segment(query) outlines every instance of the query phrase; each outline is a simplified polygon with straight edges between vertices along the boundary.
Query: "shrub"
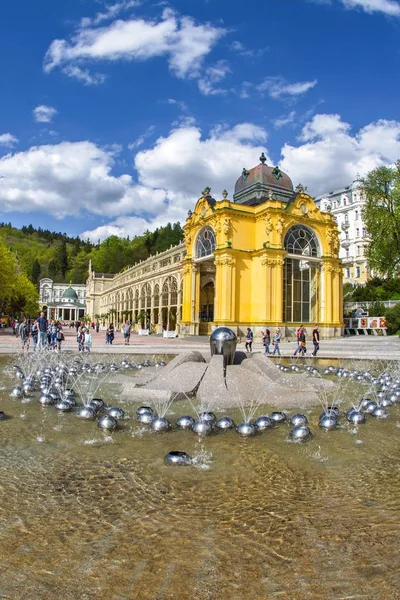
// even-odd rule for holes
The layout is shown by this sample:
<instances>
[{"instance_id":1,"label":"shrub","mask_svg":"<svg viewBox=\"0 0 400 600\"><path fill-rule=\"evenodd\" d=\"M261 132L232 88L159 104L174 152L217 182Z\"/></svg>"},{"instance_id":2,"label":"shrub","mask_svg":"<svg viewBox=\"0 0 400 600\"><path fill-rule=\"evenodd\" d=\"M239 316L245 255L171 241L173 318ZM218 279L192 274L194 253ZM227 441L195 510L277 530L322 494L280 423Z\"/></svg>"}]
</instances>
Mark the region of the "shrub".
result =
<instances>
[{"instance_id":1,"label":"shrub","mask_svg":"<svg viewBox=\"0 0 400 600\"><path fill-rule=\"evenodd\" d=\"M368 312L370 317L385 316L386 314L387 309L383 303L379 301L375 301L370 304L368 308Z\"/></svg>"},{"instance_id":2,"label":"shrub","mask_svg":"<svg viewBox=\"0 0 400 600\"><path fill-rule=\"evenodd\" d=\"M400 331L400 303L390 309L386 309L385 313L388 331L389 334L394 334Z\"/></svg>"}]
</instances>

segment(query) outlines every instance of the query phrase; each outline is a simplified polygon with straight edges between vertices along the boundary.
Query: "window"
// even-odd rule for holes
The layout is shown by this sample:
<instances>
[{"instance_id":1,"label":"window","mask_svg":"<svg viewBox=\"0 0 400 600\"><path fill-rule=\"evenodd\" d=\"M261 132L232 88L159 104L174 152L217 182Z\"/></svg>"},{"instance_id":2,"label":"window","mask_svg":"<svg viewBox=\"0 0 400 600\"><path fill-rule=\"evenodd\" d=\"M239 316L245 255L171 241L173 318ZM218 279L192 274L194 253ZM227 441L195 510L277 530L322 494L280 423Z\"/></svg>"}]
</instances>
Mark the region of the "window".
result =
<instances>
[{"instance_id":1,"label":"window","mask_svg":"<svg viewBox=\"0 0 400 600\"><path fill-rule=\"evenodd\" d=\"M356 236L358 239L360 231L359 228L356 228Z\"/></svg>"},{"instance_id":2,"label":"window","mask_svg":"<svg viewBox=\"0 0 400 600\"><path fill-rule=\"evenodd\" d=\"M356 278L360 278L361 272L360 267L356 267Z\"/></svg>"},{"instance_id":3,"label":"window","mask_svg":"<svg viewBox=\"0 0 400 600\"><path fill-rule=\"evenodd\" d=\"M363 237L366 237L367 233L365 227L364 229L363 227L362 232Z\"/></svg>"},{"instance_id":4,"label":"window","mask_svg":"<svg viewBox=\"0 0 400 600\"><path fill-rule=\"evenodd\" d=\"M347 225L349 222L349 216L347 212L346 211L344 221Z\"/></svg>"},{"instance_id":5,"label":"window","mask_svg":"<svg viewBox=\"0 0 400 600\"><path fill-rule=\"evenodd\" d=\"M315 234L301 225L296 225L289 230L285 237L284 248L291 254L316 257L320 256L319 244Z\"/></svg>"},{"instance_id":6,"label":"window","mask_svg":"<svg viewBox=\"0 0 400 600\"><path fill-rule=\"evenodd\" d=\"M358 210L355 210L355 220L358 220Z\"/></svg>"},{"instance_id":7,"label":"window","mask_svg":"<svg viewBox=\"0 0 400 600\"><path fill-rule=\"evenodd\" d=\"M200 231L196 241L196 248L195 257L200 258L211 255L213 254L216 247L216 241L214 231L209 227L205 227Z\"/></svg>"},{"instance_id":8,"label":"window","mask_svg":"<svg viewBox=\"0 0 400 600\"><path fill-rule=\"evenodd\" d=\"M346 248L346 257L347 259L350 255L349 252L349 248Z\"/></svg>"},{"instance_id":9,"label":"window","mask_svg":"<svg viewBox=\"0 0 400 600\"><path fill-rule=\"evenodd\" d=\"M360 248L358 245L356 248L356 255L359 256L360 256Z\"/></svg>"},{"instance_id":10,"label":"window","mask_svg":"<svg viewBox=\"0 0 400 600\"><path fill-rule=\"evenodd\" d=\"M346 278L350 278L350 269L348 268L346 268L345 273Z\"/></svg>"}]
</instances>

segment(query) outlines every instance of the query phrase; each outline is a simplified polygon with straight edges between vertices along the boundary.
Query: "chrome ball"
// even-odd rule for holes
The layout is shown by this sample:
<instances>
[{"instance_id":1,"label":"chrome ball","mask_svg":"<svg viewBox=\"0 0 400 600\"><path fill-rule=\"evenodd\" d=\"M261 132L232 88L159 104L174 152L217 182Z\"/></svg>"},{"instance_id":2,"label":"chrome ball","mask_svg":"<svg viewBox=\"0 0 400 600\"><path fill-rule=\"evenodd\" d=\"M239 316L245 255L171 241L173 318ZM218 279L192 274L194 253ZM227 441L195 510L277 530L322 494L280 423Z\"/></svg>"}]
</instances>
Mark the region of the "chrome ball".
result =
<instances>
[{"instance_id":1,"label":"chrome ball","mask_svg":"<svg viewBox=\"0 0 400 600\"><path fill-rule=\"evenodd\" d=\"M393 403L390 397L384 397L381 401L379 406L386 407L392 406Z\"/></svg>"},{"instance_id":2,"label":"chrome ball","mask_svg":"<svg viewBox=\"0 0 400 600\"><path fill-rule=\"evenodd\" d=\"M223 430L227 430L234 429L235 425L234 421L230 418L226 416L225 416L218 419L215 424L217 428Z\"/></svg>"},{"instance_id":3,"label":"chrome ball","mask_svg":"<svg viewBox=\"0 0 400 600\"><path fill-rule=\"evenodd\" d=\"M23 380L21 379L25 379L24 373L21 371L16 371L16 376L17 378Z\"/></svg>"},{"instance_id":4,"label":"chrome ball","mask_svg":"<svg viewBox=\"0 0 400 600\"><path fill-rule=\"evenodd\" d=\"M275 424L284 423L286 420L286 414L283 412L273 412L271 415L271 419L273 420Z\"/></svg>"},{"instance_id":5,"label":"chrome ball","mask_svg":"<svg viewBox=\"0 0 400 600\"><path fill-rule=\"evenodd\" d=\"M334 414L338 417L339 417L341 413L340 412L340 408L336 405L328 405L327 407L327 411Z\"/></svg>"},{"instance_id":6,"label":"chrome ball","mask_svg":"<svg viewBox=\"0 0 400 600\"><path fill-rule=\"evenodd\" d=\"M25 382L23 385L23 390L25 395L32 394L30 393L34 392L34 386L30 383Z\"/></svg>"},{"instance_id":7,"label":"chrome ball","mask_svg":"<svg viewBox=\"0 0 400 600\"><path fill-rule=\"evenodd\" d=\"M165 465L172 466L188 466L192 465L192 458L187 453L179 451L171 451L164 457L164 461Z\"/></svg>"},{"instance_id":8,"label":"chrome ball","mask_svg":"<svg viewBox=\"0 0 400 600\"><path fill-rule=\"evenodd\" d=\"M13 388L10 393L10 397L15 398L21 398L23 395L23 390L21 387L17 386Z\"/></svg>"},{"instance_id":9,"label":"chrome ball","mask_svg":"<svg viewBox=\"0 0 400 600\"><path fill-rule=\"evenodd\" d=\"M153 414L153 409L149 406L140 406L136 411L136 415L139 415L145 413L149 413Z\"/></svg>"},{"instance_id":10,"label":"chrome ball","mask_svg":"<svg viewBox=\"0 0 400 600\"><path fill-rule=\"evenodd\" d=\"M99 428L110 431L115 431L113 430L117 429L118 424L116 419L115 419L111 416L107 414L99 418L97 422Z\"/></svg>"},{"instance_id":11,"label":"chrome ball","mask_svg":"<svg viewBox=\"0 0 400 600\"><path fill-rule=\"evenodd\" d=\"M55 405L56 408L62 412L67 412L71 411L72 407L70 403L64 400L59 400Z\"/></svg>"},{"instance_id":12,"label":"chrome ball","mask_svg":"<svg viewBox=\"0 0 400 600\"><path fill-rule=\"evenodd\" d=\"M103 409L105 406L105 401L99 398L94 398L90 400L90 403L92 406L95 405L97 406L99 411Z\"/></svg>"},{"instance_id":13,"label":"chrome ball","mask_svg":"<svg viewBox=\"0 0 400 600\"><path fill-rule=\"evenodd\" d=\"M256 428L260 431L263 431L270 428L274 426L274 421L268 416L260 416L256 419L255 424Z\"/></svg>"},{"instance_id":14,"label":"chrome ball","mask_svg":"<svg viewBox=\"0 0 400 600\"><path fill-rule=\"evenodd\" d=\"M327 431L329 431L333 429L337 426L337 420L333 414L329 415L330 414L326 414L321 416L319 423L319 427Z\"/></svg>"},{"instance_id":15,"label":"chrome ball","mask_svg":"<svg viewBox=\"0 0 400 600\"><path fill-rule=\"evenodd\" d=\"M125 414L124 410L118 407L112 407L108 410L108 414L118 421L119 420L121 420L125 418Z\"/></svg>"},{"instance_id":16,"label":"chrome ball","mask_svg":"<svg viewBox=\"0 0 400 600\"><path fill-rule=\"evenodd\" d=\"M199 435L204 436L211 434L213 430L213 428L210 422L206 421L195 421L194 425L193 426L193 431Z\"/></svg>"},{"instance_id":17,"label":"chrome ball","mask_svg":"<svg viewBox=\"0 0 400 600\"><path fill-rule=\"evenodd\" d=\"M347 416L347 420L353 424L356 425L364 423L366 420L365 414L355 409L353 409L348 412Z\"/></svg>"},{"instance_id":18,"label":"chrome ball","mask_svg":"<svg viewBox=\"0 0 400 600\"><path fill-rule=\"evenodd\" d=\"M46 394L42 394L39 399L39 403L43 406L48 406L54 404L54 400L53 399L50 395Z\"/></svg>"},{"instance_id":19,"label":"chrome ball","mask_svg":"<svg viewBox=\"0 0 400 600\"><path fill-rule=\"evenodd\" d=\"M193 426L195 422L194 418L190 416L182 416L178 418L176 423L179 428L185 430L189 430L193 429Z\"/></svg>"},{"instance_id":20,"label":"chrome ball","mask_svg":"<svg viewBox=\"0 0 400 600\"><path fill-rule=\"evenodd\" d=\"M374 411L370 414L374 417L382 419L386 419L389 415L389 414L386 408L382 406L378 406L373 410Z\"/></svg>"},{"instance_id":21,"label":"chrome ball","mask_svg":"<svg viewBox=\"0 0 400 600\"><path fill-rule=\"evenodd\" d=\"M0 411L0 420L5 420L6 418L6 416L4 412L2 411Z\"/></svg>"},{"instance_id":22,"label":"chrome ball","mask_svg":"<svg viewBox=\"0 0 400 600\"><path fill-rule=\"evenodd\" d=\"M306 425L308 424L308 420L306 416L302 414L296 414L292 416L291 416L289 420L289 424L295 426L295 427L301 425Z\"/></svg>"},{"instance_id":23,"label":"chrome ball","mask_svg":"<svg viewBox=\"0 0 400 600\"><path fill-rule=\"evenodd\" d=\"M251 423L242 423L238 425L236 429L237 433L243 437L247 437L256 434L256 426Z\"/></svg>"},{"instance_id":24,"label":"chrome ball","mask_svg":"<svg viewBox=\"0 0 400 600\"><path fill-rule=\"evenodd\" d=\"M154 417L152 421L151 422L151 428L156 432L163 432L169 430L171 427L171 423L164 417Z\"/></svg>"},{"instance_id":25,"label":"chrome ball","mask_svg":"<svg viewBox=\"0 0 400 600\"><path fill-rule=\"evenodd\" d=\"M293 428L290 432L290 437L295 441L304 441L310 438L311 436L311 432L309 428L305 425L298 425Z\"/></svg>"},{"instance_id":26,"label":"chrome ball","mask_svg":"<svg viewBox=\"0 0 400 600\"><path fill-rule=\"evenodd\" d=\"M371 399L367 398L362 398L360 401L359 406L359 410L363 410L363 412L371 401Z\"/></svg>"},{"instance_id":27,"label":"chrome ball","mask_svg":"<svg viewBox=\"0 0 400 600\"><path fill-rule=\"evenodd\" d=\"M376 401L372 400L370 400L365 406L363 409L364 412L371 414L375 409L378 405Z\"/></svg>"},{"instance_id":28,"label":"chrome ball","mask_svg":"<svg viewBox=\"0 0 400 600\"><path fill-rule=\"evenodd\" d=\"M201 412L199 415L199 421L204 421L213 424L216 422L216 417L214 413L210 412Z\"/></svg>"},{"instance_id":29,"label":"chrome ball","mask_svg":"<svg viewBox=\"0 0 400 600\"><path fill-rule=\"evenodd\" d=\"M96 412L89 406L84 406L78 410L77 415L79 418L87 420L94 420L96 417Z\"/></svg>"},{"instance_id":30,"label":"chrome ball","mask_svg":"<svg viewBox=\"0 0 400 600\"><path fill-rule=\"evenodd\" d=\"M72 407L74 407L78 404L73 396L67 396L64 400L64 402L67 402Z\"/></svg>"},{"instance_id":31,"label":"chrome ball","mask_svg":"<svg viewBox=\"0 0 400 600\"><path fill-rule=\"evenodd\" d=\"M154 418L155 418L153 413L151 412L142 412L144 413L140 413L137 417L137 421L140 423L145 424L151 424Z\"/></svg>"}]
</instances>

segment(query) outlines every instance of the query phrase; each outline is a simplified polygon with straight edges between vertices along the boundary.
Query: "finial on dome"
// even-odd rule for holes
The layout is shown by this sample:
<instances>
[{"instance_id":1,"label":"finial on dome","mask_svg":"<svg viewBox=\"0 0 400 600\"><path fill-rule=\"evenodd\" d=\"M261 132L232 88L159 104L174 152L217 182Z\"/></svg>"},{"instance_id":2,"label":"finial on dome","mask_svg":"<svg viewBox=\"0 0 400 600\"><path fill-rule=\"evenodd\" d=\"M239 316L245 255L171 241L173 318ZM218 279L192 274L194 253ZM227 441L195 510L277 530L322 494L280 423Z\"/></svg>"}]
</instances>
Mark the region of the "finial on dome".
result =
<instances>
[{"instance_id":1,"label":"finial on dome","mask_svg":"<svg viewBox=\"0 0 400 600\"><path fill-rule=\"evenodd\" d=\"M265 156L264 152L262 152L260 157L259 159L262 164L265 164L266 160L267 160Z\"/></svg>"},{"instance_id":2,"label":"finial on dome","mask_svg":"<svg viewBox=\"0 0 400 600\"><path fill-rule=\"evenodd\" d=\"M228 193L226 189L224 189L222 193L222 196L224 200L227 199L228 195Z\"/></svg>"}]
</instances>

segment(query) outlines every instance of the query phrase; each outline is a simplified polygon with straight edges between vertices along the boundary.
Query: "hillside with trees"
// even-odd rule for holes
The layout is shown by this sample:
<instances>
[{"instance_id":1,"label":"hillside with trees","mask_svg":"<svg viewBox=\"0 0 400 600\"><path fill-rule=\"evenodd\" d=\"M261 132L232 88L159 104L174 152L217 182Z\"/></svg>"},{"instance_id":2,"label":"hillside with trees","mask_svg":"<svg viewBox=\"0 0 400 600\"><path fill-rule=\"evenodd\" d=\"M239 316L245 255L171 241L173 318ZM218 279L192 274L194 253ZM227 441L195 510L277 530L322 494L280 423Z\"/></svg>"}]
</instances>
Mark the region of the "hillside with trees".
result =
<instances>
[{"instance_id":1,"label":"hillside with trees","mask_svg":"<svg viewBox=\"0 0 400 600\"><path fill-rule=\"evenodd\" d=\"M170 224L156 229L154 232L146 231L143 235L130 238L120 238L116 236L111 236L104 241L93 244L88 240L68 236L64 233L57 233L30 225L17 229L9 223L0 223L0 241L5 249L10 251L13 256L20 271L35 285L44 277L48 277L57 282L64 282L83 283L87 280L89 260L92 261L93 269L98 272L117 273L127 266L131 266L153 255L181 242L183 238L183 232L179 223Z\"/></svg>"}]
</instances>

